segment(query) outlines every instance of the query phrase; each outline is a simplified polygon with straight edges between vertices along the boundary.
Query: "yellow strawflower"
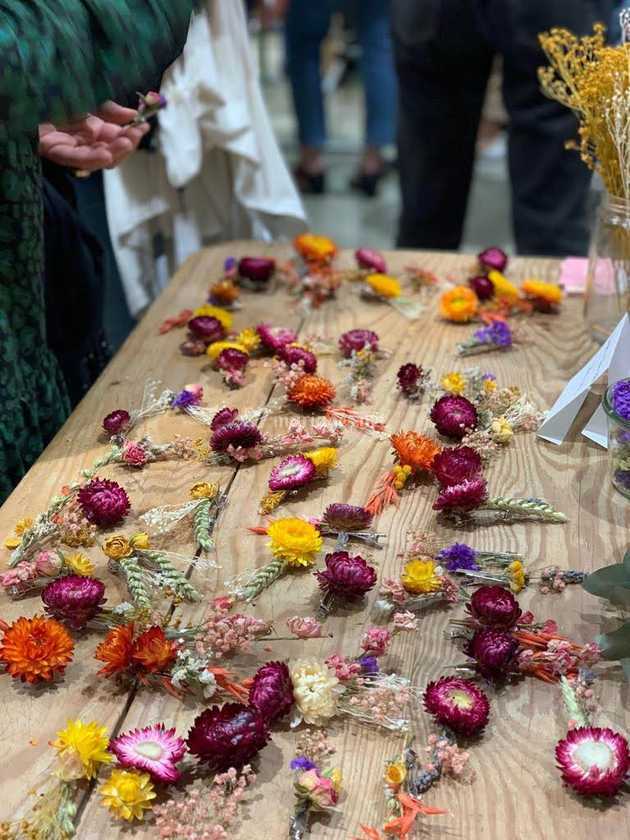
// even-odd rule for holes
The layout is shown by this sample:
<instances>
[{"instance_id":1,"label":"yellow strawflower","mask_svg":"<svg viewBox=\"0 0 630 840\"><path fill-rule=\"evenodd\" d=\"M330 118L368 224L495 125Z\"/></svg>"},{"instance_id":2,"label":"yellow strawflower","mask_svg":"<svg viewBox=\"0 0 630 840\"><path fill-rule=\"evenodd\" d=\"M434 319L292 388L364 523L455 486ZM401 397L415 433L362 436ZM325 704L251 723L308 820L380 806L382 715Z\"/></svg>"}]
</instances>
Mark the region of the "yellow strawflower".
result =
<instances>
[{"instance_id":1,"label":"yellow strawflower","mask_svg":"<svg viewBox=\"0 0 630 840\"><path fill-rule=\"evenodd\" d=\"M490 394L496 391L497 385L496 380L488 378L483 380L483 388L486 394Z\"/></svg>"},{"instance_id":2,"label":"yellow strawflower","mask_svg":"<svg viewBox=\"0 0 630 840\"><path fill-rule=\"evenodd\" d=\"M230 312L222 308L210 305L211 304L206 304L194 310L194 316L197 317L203 316L216 318L227 332L231 328L233 321L233 317Z\"/></svg>"},{"instance_id":3,"label":"yellow strawflower","mask_svg":"<svg viewBox=\"0 0 630 840\"><path fill-rule=\"evenodd\" d=\"M429 559L414 559L405 564L401 577L401 583L406 591L413 594L422 594L436 591L441 588L441 579L436 573L436 566L433 560Z\"/></svg>"},{"instance_id":4,"label":"yellow strawflower","mask_svg":"<svg viewBox=\"0 0 630 840\"><path fill-rule=\"evenodd\" d=\"M21 536L29 529L33 526L33 519L29 517L26 517L19 520L18 521L15 526L15 531L16 535Z\"/></svg>"},{"instance_id":5,"label":"yellow strawflower","mask_svg":"<svg viewBox=\"0 0 630 840\"><path fill-rule=\"evenodd\" d=\"M144 811L149 810L153 807L152 800L157 797L149 774L133 770L113 770L108 780L100 788L103 806L107 808L120 818L127 821L131 821L135 819L142 821L144 816Z\"/></svg>"},{"instance_id":6,"label":"yellow strawflower","mask_svg":"<svg viewBox=\"0 0 630 840\"><path fill-rule=\"evenodd\" d=\"M212 361L216 360L222 351L228 349L235 349L247 355L249 355L247 348L242 344L236 341L223 340L211 343L208 347L206 352Z\"/></svg>"},{"instance_id":7,"label":"yellow strawflower","mask_svg":"<svg viewBox=\"0 0 630 840\"><path fill-rule=\"evenodd\" d=\"M504 275L497 271L489 271L488 278L492 282L494 289L494 296L499 300L503 300L511 304L517 303L519 296L519 291L517 287L508 280Z\"/></svg>"},{"instance_id":8,"label":"yellow strawflower","mask_svg":"<svg viewBox=\"0 0 630 840\"><path fill-rule=\"evenodd\" d=\"M258 334L254 328L244 328L238 335L236 340L241 345L246 348L247 353L251 353L255 351L259 348L261 342Z\"/></svg>"},{"instance_id":9,"label":"yellow strawflower","mask_svg":"<svg viewBox=\"0 0 630 840\"><path fill-rule=\"evenodd\" d=\"M84 723L80 720L68 720L66 728L57 733L57 739L52 743L58 754L59 766L56 772L57 777L67 781L85 778L90 779L95 777L101 764L106 764L112 761L113 757L107 750L109 743L109 738L106 727L102 726L96 722Z\"/></svg>"},{"instance_id":10,"label":"yellow strawflower","mask_svg":"<svg viewBox=\"0 0 630 840\"><path fill-rule=\"evenodd\" d=\"M365 281L375 294L385 298L396 298L400 296L401 292L401 287L399 281L395 278L385 274L376 273L366 276Z\"/></svg>"},{"instance_id":11,"label":"yellow strawflower","mask_svg":"<svg viewBox=\"0 0 630 840\"><path fill-rule=\"evenodd\" d=\"M512 438L514 434L512 426L508 420L504 417L494 418L491 424L490 430L493 440L501 444L508 444Z\"/></svg>"},{"instance_id":12,"label":"yellow strawflower","mask_svg":"<svg viewBox=\"0 0 630 840\"><path fill-rule=\"evenodd\" d=\"M522 292L529 297L540 299L550 304L557 304L561 302L563 298L563 291L558 285L535 279L527 279L522 285Z\"/></svg>"},{"instance_id":13,"label":"yellow strawflower","mask_svg":"<svg viewBox=\"0 0 630 840\"><path fill-rule=\"evenodd\" d=\"M94 565L88 557L80 553L64 555L64 564L76 574L83 576L91 576L94 572Z\"/></svg>"},{"instance_id":14,"label":"yellow strawflower","mask_svg":"<svg viewBox=\"0 0 630 840\"><path fill-rule=\"evenodd\" d=\"M145 550L150 547L150 539L148 534L144 532L139 532L132 535L130 539L130 544L133 549Z\"/></svg>"},{"instance_id":15,"label":"yellow strawflower","mask_svg":"<svg viewBox=\"0 0 630 840\"><path fill-rule=\"evenodd\" d=\"M325 475L337 465L338 455L338 450L333 447L323 447L316 450L309 451L304 453L304 457L310 460L314 465L316 469L317 475Z\"/></svg>"},{"instance_id":16,"label":"yellow strawflower","mask_svg":"<svg viewBox=\"0 0 630 840\"><path fill-rule=\"evenodd\" d=\"M384 780L387 786L395 790L397 790L402 784L406 778L407 772L406 768L403 762L390 762L387 766L385 771Z\"/></svg>"},{"instance_id":17,"label":"yellow strawflower","mask_svg":"<svg viewBox=\"0 0 630 840\"><path fill-rule=\"evenodd\" d=\"M281 557L291 566L295 567L312 565L315 559L315 554L320 551L323 543L321 535L317 528L305 520L297 518L286 518L272 521L267 528L267 533L270 538L269 546L276 557Z\"/></svg>"},{"instance_id":18,"label":"yellow strawflower","mask_svg":"<svg viewBox=\"0 0 630 840\"><path fill-rule=\"evenodd\" d=\"M218 485L205 482L196 482L190 489L189 493L192 499L198 500L205 499L213 499L217 494L219 489Z\"/></svg>"},{"instance_id":19,"label":"yellow strawflower","mask_svg":"<svg viewBox=\"0 0 630 840\"><path fill-rule=\"evenodd\" d=\"M450 372L444 376L441 381L441 385L444 390L455 395L461 395L465 390L467 382L465 377L461 373L455 372Z\"/></svg>"}]
</instances>

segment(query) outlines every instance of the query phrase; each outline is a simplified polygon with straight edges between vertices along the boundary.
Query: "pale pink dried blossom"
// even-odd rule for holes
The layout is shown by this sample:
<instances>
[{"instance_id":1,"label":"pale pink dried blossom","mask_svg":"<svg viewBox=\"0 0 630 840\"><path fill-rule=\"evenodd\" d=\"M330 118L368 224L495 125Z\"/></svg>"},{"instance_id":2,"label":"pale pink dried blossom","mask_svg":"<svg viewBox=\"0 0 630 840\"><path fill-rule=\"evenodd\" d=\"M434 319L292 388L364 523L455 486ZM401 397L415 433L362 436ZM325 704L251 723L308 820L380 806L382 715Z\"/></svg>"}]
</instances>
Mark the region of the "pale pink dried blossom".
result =
<instances>
[{"instance_id":1,"label":"pale pink dried blossom","mask_svg":"<svg viewBox=\"0 0 630 840\"><path fill-rule=\"evenodd\" d=\"M391 641L391 634L389 630L373 626L367 629L361 640L361 647L364 652L378 657L385 654Z\"/></svg>"},{"instance_id":2,"label":"pale pink dried blossom","mask_svg":"<svg viewBox=\"0 0 630 840\"><path fill-rule=\"evenodd\" d=\"M38 553L35 559L35 566L38 573L43 576L52 577L56 576L61 570L63 562L59 554L55 551L47 550L43 550Z\"/></svg>"},{"instance_id":3,"label":"pale pink dried blossom","mask_svg":"<svg viewBox=\"0 0 630 840\"><path fill-rule=\"evenodd\" d=\"M461 749L455 743L451 743L446 739L433 734L428 737L428 746L425 748L427 753L431 754L439 761L442 774L462 780L469 769L468 764L470 756L469 752ZM435 765L429 763L423 766L427 770ZM471 775L466 780L471 781Z\"/></svg>"},{"instance_id":4,"label":"pale pink dried blossom","mask_svg":"<svg viewBox=\"0 0 630 840\"><path fill-rule=\"evenodd\" d=\"M344 709L348 714L368 723L373 723L392 730L403 730L408 724L408 709L411 697L411 690L407 683L399 678L391 676L385 676L374 679L357 679L358 691L350 696Z\"/></svg>"},{"instance_id":5,"label":"pale pink dried blossom","mask_svg":"<svg viewBox=\"0 0 630 840\"><path fill-rule=\"evenodd\" d=\"M35 562L27 561L22 561L15 567L0 574L0 584L3 588L14 591L13 594L18 594L29 589L29 583L35 580L39 577Z\"/></svg>"},{"instance_id":6,"label":"pale pink dried blossom","mask_svg":"<svg viewBox=\"0 0 630 840\"><path fill-rule=\"evenodd\" d=\"M404 589L400 581L391 578L387 578L382 582L381 589L381 594L388 595L392 602L399 605L404 605L408 599L408 594Z\"/></svg>"},{"instance_id":7,"label":"pale pink dried blossom","mask_svg":"<svg viewBox=\"0 0 630 840\"><path fill-rule=\"evenodd\" d=\"M284 362L276 358L272 364L272 374L274 379L287 393L304 374L303 365L299 364L289 366Z\"/></svg>"},{"instance_id":8,"label":"pale pink dried blossom","mask_svg":"<svg viewBox=\"0 0 630 840\"><path fill-rule=\"evenodd\" d=\"M455 604L459 602L460 598L460 593L458 584L453 581L449 576L444 575L440 578L442 582L441 593L449 604Z\"/></svg>"},{"instance_id":9,"label":"pale pink dried blossom","mask_svg":"<svg viewBox=\"0 0 630 840\"><path fill-rule=\"evenodd\" d=\"M250 642L270 632L270 625L258 618L242 614L226 615L222 610L205 620L203 624L203 632L195 639L195 646L197 653L201 656L218 659L233 653L248 651Z\"/></svg>"},{"instance_id":10,"label":"pale pink dried blossom","mask_svg":"<svg viewBox=\"0 0 630 840\"><path fill-rule=\"evenodd\" d=\"M296 748L296 755L300 756L304 756L310 759L316 764L320 766L324 764L325 759L336 752L335 748L329 741L326 729L306 729L300 735L297 741Z\"/></svg>"},{"instance_id":11,"label":"pale pink dried blossom","mask_svg":"<svg viewBox=\"0 0 630 840\"><path fill-rule=\"evenodd\" d=\"M299 638L303 639L316 638L320 638L322 634L322 623L313 617L307 617L293 616L285 621L290 632Z\"/></svg>"},{"instance_id":12,"label":"pale pink dried blossom","mask_svg":"<svg viewBox=\"0 0 630 840\"><path fill-rule=\"evenodd\" d=\"M325 662L329 669L333 670L337 678L342 682L351 680L357 677L363 671L360 664L337 654L333 654L326 659Z\"/></svg>"},{"instance_id":13,"label":"pale pink dried blossom","mask_svg":"<svg viewBox=\"0 0 630 840\"><path fill-rule=\"evenodd\" d=\"M409 547L407 553L409 558L420 556L427 557L432 557L436 555L440 545L436 534L429 531L419 531L412 533Z\"/></svg>"},{"instance_id":14,"label":"pale pink dried blossom","mask_svg":"<svg viewBox=\"0 0 630 840\"><path fill-rule=\"evenodd\" d=\"M231 443L226 450L226 454L239 463L243 463L250 460L258 462L264 458L264 449L260 445L248 448L240 447L234 447Z\"/></svg>"},{"instance_id":15,"label":"pale pink dried blossom","mask_svg":"<svg viewBox=\"0 0 630 840\"><path fill-rule=\"evenodd\" d=\"M405 611L399 611L394 613L393 618L393 622L394 632L412 632L418 630L419 620L411 611Z\"/></svg>"}]
</instances>

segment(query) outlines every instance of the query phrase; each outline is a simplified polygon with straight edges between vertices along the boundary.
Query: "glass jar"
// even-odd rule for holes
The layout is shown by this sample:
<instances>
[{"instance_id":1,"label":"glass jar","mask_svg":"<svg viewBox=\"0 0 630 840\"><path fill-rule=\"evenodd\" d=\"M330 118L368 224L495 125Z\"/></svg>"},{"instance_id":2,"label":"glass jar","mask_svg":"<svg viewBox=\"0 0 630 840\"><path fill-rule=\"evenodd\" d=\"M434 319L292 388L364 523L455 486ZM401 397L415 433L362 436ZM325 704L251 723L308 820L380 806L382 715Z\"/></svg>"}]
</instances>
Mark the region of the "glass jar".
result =
<instances>
[{"instance_id":1,"label":"glass jar","mask_svg":"<svg viewBox=\"0 0 630 840\"><path fill-rule=\"evenodd\" d=\"M623 315L630 310L630 201L605 194L598 212L596 227L592 239L589 259L585 303L585 317L593 339L601 344L608 338Z\"/></svg>"},{"instance_id":2,"label":"glass jar","mask_svg":"<svg viewBox=\"0 0 630 840\"><path fill-rule=\"evenodd\" d=\"M619 405L615 405L615 397L614 392L620 385L628 388L628 398L625 403L630 410L630 378L609 386L604 396L603 405L608 418L608 444L609 462L613 486L628 499L630 499L630 416L623 418L619 412Z\"/></svg>"}]
</instances>

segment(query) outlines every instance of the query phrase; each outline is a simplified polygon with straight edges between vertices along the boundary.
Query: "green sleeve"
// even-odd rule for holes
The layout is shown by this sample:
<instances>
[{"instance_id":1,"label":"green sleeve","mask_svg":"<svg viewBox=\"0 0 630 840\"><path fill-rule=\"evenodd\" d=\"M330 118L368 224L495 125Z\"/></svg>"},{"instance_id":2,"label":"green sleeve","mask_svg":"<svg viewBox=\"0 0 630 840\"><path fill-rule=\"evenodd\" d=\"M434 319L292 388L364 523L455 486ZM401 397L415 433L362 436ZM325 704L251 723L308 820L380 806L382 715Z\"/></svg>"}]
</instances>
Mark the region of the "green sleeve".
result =
<instances>
[{"instance_id":1,"label":"green sleeve","mask_svg":"<svg viewBox=\"0 0 630 840\"><path fill-rule=\"evenodd\" d=\"M2 133L9 136L33 129L41 122L50 121L60 123L94 108L108 99L125 99L136 91L145 91L178 56L185 42L191 13L198 0L0 0L0 120Z\"/></svg>"}]
</instances>

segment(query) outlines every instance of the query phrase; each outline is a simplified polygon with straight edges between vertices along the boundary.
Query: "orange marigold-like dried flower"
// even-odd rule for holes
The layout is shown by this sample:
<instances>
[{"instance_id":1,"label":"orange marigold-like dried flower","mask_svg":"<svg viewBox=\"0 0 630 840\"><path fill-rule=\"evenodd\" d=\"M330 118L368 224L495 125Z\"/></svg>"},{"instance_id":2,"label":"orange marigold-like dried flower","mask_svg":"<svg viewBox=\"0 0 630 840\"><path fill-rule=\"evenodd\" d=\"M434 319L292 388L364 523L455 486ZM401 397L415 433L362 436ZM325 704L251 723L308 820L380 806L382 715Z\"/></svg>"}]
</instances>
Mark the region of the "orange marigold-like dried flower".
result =
<instances>
[{"instance_id":1,"label":"orange marigold-like dried flower","mask_svg":"<svg viewBox=\"0 0 630 840\"><path fill-rule=\"evenodd\" d=\"M479 302L477 297L473 291L467 286L458 286L444 292L440 298L439 309L440 315L447 320L451 321L464 323L470 321L477 313L479 306Z\"/></svg>"},{"instance_id":2,"label":"orange marigold-like dried flower","mask_svg":"<svg viewBox=\"0 0 630 840\"><path fill-rule=\"evenodd\" d=\"M106 663L104 667L98 671L99 675L108 677L126 670L130 664L134 646L133 642L134 630L134 623L113 628L107 634L105 638L98 646L95 653L95 658Z\"/></svg>"},{"instance_id":3,"label":"orange marigold-like dried flower","mask_svg":"<svg viewBox=\"0 0 630 840\"><path fill-rule=\"evenodd\" d=\"M233 303L238 299L240 292L234 283L229 279L222 279L210 286L209 295L212 303L216 305L229 305Z\"/></svg>"},{"instance_id":4,"label":"orange marigold-like dried flower","mask_svg":"<svg viewBox=\"0 0 630 840\"><path fill-rule=\"evenodd\" d=\"M74 643L64 626L56 620L38 616L31 618L21 617L9 626L5 626L3 639L0 645L0 662L4 663L8 672L12 677L31 684L44 681L52 681L55 671L62 673L73 657Z\"/></svg>"},{"instance_id":5,"label":"orange marigold-like dried flower","mask_svg":"<svg viewBox=\"0 0 630 840\"><path fill-rule=\"evenodd\" d=\"M336 396L336 391L334 385L328 380L322 377L310 374L305 374L292 386L287 395L289 401L297 404L306 409L324 409L330 405Z\"/></svg>"},{"instance_id":6,"label":"orange marigold-like dried flower","mask_svg":"<svg viewBox=\"0 0 630 840\"><path fill-rule=\"evenodd\" d=\"M135 643L132 655L132 661L150 673L164 673L176 658L178 646L175 642L167 639L162 628L157 626L153 626L140 635Z\"/></svg>"},{"instance_id":7,"label":"orange marigold-like dried flower","mask_svg":"<svg viewBox=\"0 0 630 840\"><path fill-rule=\"evenodd\" d=\"M333 259L337 252L337 245L329 238L324 236L307 233L296 237L294 241L294 246L299 255L307 262L328 263Z\"/></svg>"},{"instance_id":8,"label":"orange marigold-like dried flower","mask_svg":"<svg viewBox=\"0 0 630 840\"><path fill-rule=\"evenodd\" d=\"M392 435L390 439L398 461L401 465L410 467L414 474L424 471L431 472L434 458L441 450L440 445L433 439L412 431Z\"/></svg>"}]
</instances>

